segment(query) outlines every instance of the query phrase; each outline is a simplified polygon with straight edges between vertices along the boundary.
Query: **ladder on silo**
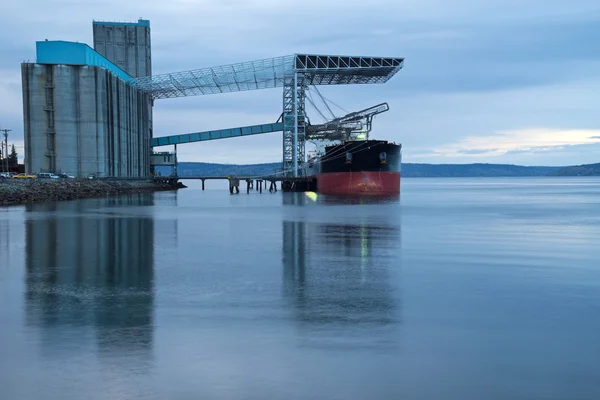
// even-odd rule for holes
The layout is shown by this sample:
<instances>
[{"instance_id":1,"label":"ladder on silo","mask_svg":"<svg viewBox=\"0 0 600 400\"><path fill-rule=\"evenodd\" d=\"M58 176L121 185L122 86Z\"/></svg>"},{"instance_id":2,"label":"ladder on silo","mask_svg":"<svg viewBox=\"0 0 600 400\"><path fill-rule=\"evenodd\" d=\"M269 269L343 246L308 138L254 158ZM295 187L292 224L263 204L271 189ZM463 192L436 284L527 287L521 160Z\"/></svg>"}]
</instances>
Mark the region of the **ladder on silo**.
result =
<instances>
[{"instance_id":1,"label":"ladder on silo","mask_svg":"<svg viewBox=\"0 0 600 400\"><path fill-rule=\"evenodd\" d=\"M47 140L46 157L48 157L48 162L49 172L56 172L55 134L54 111L54 95L53 72L53 68L51 64L46 67L46 82L45 86L46 102L46 107L45 105L47 128L46 132Z\"/></svg>"}]
</instances>

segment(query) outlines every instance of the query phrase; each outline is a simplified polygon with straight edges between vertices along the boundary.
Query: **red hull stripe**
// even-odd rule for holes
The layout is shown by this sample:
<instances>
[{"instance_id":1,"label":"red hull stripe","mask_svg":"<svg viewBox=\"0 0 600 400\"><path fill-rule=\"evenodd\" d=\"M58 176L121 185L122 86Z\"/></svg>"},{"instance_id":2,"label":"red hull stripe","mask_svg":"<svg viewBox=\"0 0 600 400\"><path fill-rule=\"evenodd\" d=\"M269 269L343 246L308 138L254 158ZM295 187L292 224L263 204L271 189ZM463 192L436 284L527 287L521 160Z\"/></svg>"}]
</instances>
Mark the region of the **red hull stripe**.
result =
<instances>
[{"instance_id":1,"label":"red hull stripe","mask_svg":"<svg viewBox=\"0 0 600 400\"><path fill-rule=\"evenodd\" d=\"M400 190L400 173L396 172L363 172L351 172L329 173L317 174L317 192L323 194L381 194L392 195L399 194Z\"/></svg>"}]
</instances>

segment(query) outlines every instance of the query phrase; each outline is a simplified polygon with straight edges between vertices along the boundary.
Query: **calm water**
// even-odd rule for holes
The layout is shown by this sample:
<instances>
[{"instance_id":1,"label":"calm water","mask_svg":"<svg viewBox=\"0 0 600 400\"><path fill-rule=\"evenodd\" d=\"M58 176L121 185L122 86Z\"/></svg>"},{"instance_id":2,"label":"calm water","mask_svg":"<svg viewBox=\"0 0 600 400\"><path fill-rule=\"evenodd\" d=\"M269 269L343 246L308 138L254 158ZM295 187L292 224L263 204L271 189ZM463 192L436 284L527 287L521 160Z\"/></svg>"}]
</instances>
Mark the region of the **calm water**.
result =
<instances>
[{"instance_id":1,"label":"calm water","mask_svg":"<svg viewBox=\"0 0 600 400\"><path fill-rule=\"evenodd\" d=\"M193 187L178 192L0 209L0 399L462 399L600 399L600 178L530 178L524 179L404 179L401 201L376 204L345 204L319 196L315 201L305 195L256 193L231 196L224 188L203 191Z\"/></svg>"}]
</instances>

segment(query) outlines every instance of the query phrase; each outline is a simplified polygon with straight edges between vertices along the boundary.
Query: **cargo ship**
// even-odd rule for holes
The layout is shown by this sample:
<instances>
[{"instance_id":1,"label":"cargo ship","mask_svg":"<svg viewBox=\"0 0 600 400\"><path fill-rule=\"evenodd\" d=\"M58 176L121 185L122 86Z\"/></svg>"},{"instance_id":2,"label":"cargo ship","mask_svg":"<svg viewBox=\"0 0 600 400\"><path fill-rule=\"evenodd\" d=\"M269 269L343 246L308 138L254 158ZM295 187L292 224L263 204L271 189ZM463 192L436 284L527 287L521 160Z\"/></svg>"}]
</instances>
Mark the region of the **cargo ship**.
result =
<instances>
[{"instance_id":1,"label":"cargo ship","mask_svg":"<svg viewBox=\"0 0 600 400\"><path fill-rule=\"evenodd\" d=\"M307 175L316 179L316 189L318 193L328 195L373 195L392 196L400 194L401 165L402 149L401 144L392 143L384 140L345 140L340 143L326 146L323 151L317 153L308 159L307 166Z\"/></svg>"}]
</instances>

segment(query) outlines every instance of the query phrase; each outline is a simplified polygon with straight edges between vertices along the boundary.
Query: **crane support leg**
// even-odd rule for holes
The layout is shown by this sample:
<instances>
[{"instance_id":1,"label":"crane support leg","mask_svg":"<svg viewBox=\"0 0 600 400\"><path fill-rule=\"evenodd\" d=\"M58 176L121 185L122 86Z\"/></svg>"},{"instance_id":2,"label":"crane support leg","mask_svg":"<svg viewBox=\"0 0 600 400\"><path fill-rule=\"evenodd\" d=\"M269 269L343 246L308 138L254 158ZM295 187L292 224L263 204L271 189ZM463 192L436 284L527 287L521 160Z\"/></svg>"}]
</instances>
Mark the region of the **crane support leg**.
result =
<instances>
[{"instance_id":1,"label":"crane support leg","mask_svg":"<svg viewBox=\"0 0 600 400\"><path fill-rule=\"evenodd\" d=\"M283 93L283 169L286 176L298 177L301 173L300 169L305 163L306 118L305 111L305 93L306 85L302 75L295 71L293 78L286 78L284 82Z\"/></svg>"}]
</instances>

